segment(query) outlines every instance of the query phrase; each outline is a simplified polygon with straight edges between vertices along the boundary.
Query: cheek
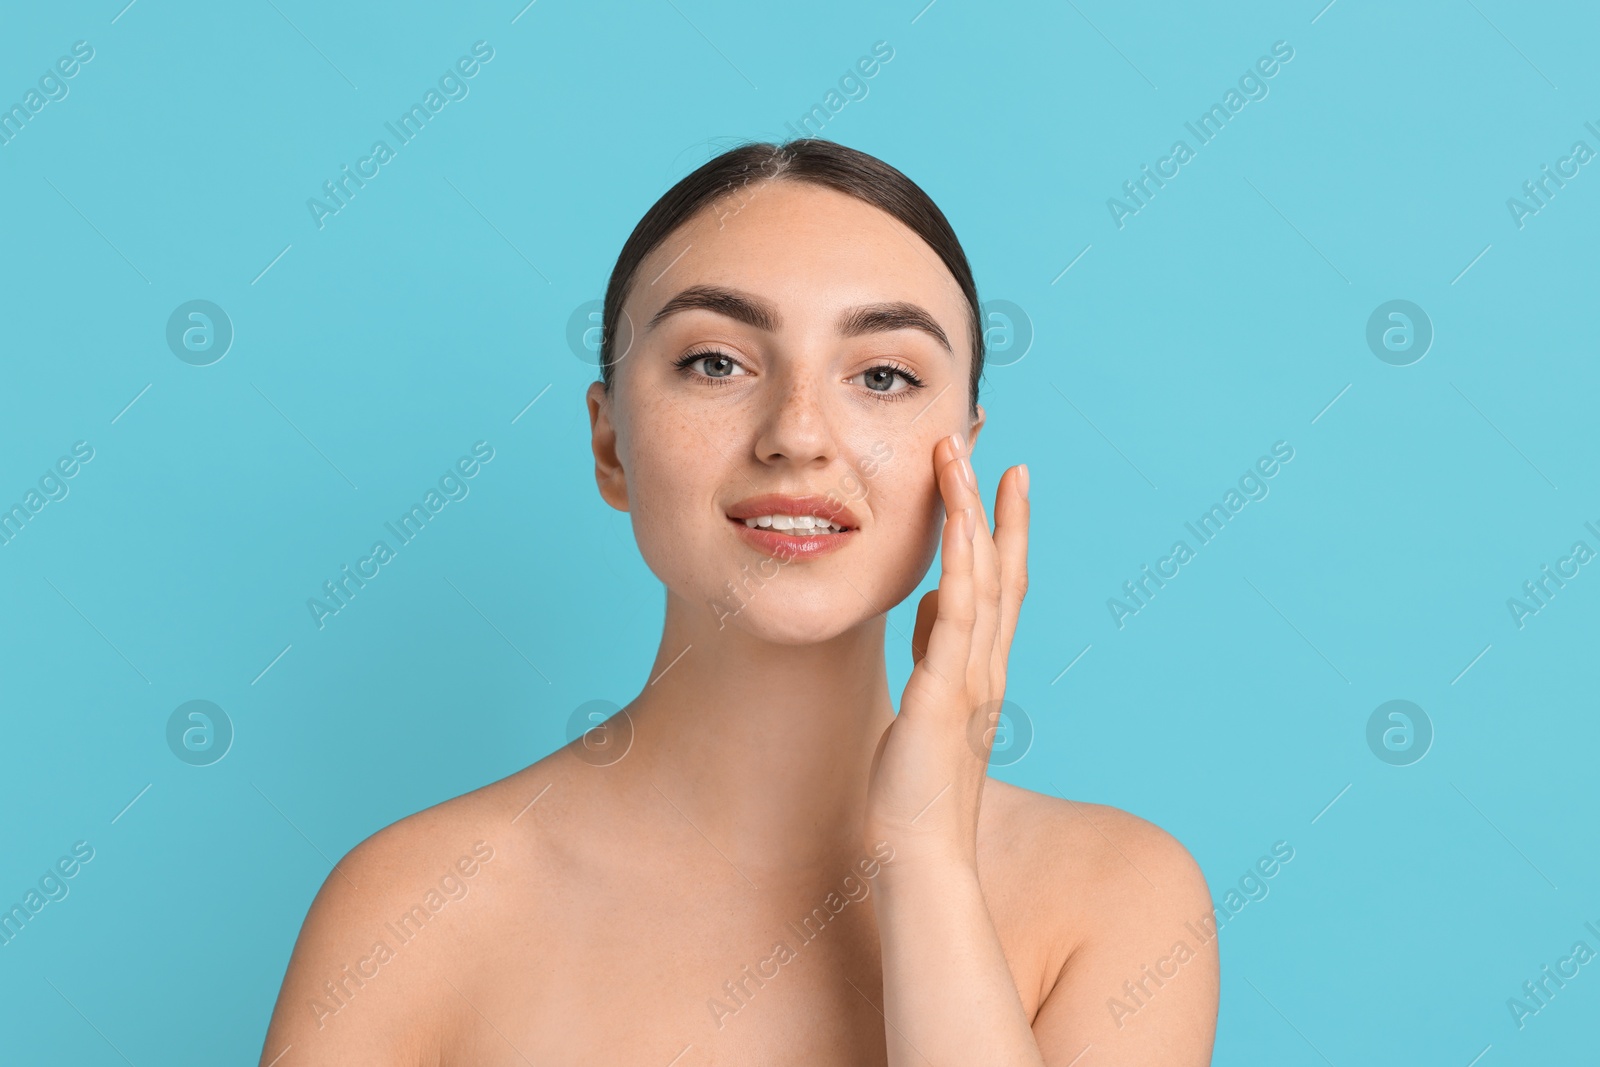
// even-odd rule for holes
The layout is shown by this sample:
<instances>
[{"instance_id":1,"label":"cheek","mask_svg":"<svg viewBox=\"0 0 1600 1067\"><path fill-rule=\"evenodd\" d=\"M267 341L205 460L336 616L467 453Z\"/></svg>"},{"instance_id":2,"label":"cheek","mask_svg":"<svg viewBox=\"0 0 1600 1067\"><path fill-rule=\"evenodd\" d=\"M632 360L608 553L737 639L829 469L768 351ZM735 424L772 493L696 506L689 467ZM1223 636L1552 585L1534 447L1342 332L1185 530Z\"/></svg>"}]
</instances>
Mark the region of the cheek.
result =
<instances>
[{"instance_id":1,"label":"cheek","mask_svg":"<svg viewBox=\"0 0 1600 1067\"><path fill-rule=\"evenodd\" d=\"M681 537L693 536L692 500L699 499L689 457L679 456L671 447L647 449L629 468L629 499L634 528L642 538L654 543L669 540L674 532Z\"/></svg>"},{"instance_id":2,"label":"cheek","mask_svg":"<svg viewBox=\"0 0 1600 1067\"><path fill-rule=\"evenodd\" d=\"M872 568L881 596L890 603L898 603L912 595L935 562L942 534L944 514L929 460L929 472L914 477L903 467L888 466L869 483L869 504L875 525L870 546L863 558ZM896 461L902 457L897 450Z\"/></svg>"},{"instance_id":3,"label":"cheek","mask_svg":"<svg viewBox=\"0 0 1600 1067\"><path fill-rule=\"evenodd\" d=\"M926 491L918 496L908 550L915 566L914 586L935 562L942 539L945 520L943 508L931 479L927 484Z\"/></svg>"},{"instance_id":4,"label":"cheek","mask_svg":"<svg viewBox=\"0 0 1600 1067\"><path fill-rule=\"evenodd\" d=\"M891 485L884 488L885 495L891 492L895 495L895 542L905 555L912 577L906 595L910 594L932 568L935 585L937 580L938 555L947 519L933 459L936 444L955 429L965 429L958 424L932 433L928 432L933 426L923 427L915 440L895 441L893 462L887 467L890 477L878 479ZM932 423L932 413L921 422Z\"/></svg>"},{"instance_id":5,"label":"cheek","mask_svg":"<svg viewBox=\"0 0 1600 1067\"><path fill-rule=\"evenodd\" d=\"M718 488L723 483L722 460L693 426L685 426L671 411L634 419L635 435L624 455L631 525L642 558L659 579L670 587L690 583L703 584L716 570L709 542L720 532L715 523L727 521L717 508Z\"/></svg>"}]
</instances>

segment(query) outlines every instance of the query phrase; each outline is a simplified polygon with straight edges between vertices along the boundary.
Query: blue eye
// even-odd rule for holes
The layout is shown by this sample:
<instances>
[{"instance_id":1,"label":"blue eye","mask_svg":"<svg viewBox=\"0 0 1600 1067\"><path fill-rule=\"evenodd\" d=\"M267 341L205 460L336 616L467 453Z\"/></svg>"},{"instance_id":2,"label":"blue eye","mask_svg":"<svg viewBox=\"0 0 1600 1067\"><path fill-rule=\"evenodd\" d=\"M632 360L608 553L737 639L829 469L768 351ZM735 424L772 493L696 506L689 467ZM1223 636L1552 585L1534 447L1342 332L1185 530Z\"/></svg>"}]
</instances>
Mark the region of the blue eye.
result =
<instances>
[{"instance_id":1,"label":"blue eye","mask_svg":"<svg viewBox=\"0 0 1600 1067\"><path fill-rule=\"evenodd\" d=\"M740 363L728 354L719 350L708 349L692 351L674 361L673 366L687 375L720 386L733 377L747 376ZM908 368L898 363L888 362L870 368L854 377L863 380L867 390L886 400L897 400L925 387L924 381ZM906 383L903 388L893 388L896 376ZM743 372L736 373L736 368Z\"/></svg>"},{"instance_id":2,"label":"blue eye","mask_svg":"<svg viewBox=\"0 0 1600 1067\"><path fill-rule=\"evenodd\" d=\"M740 366L731 356L716 350L690 352L675 361L673 365L681 371L685 371L694 364L707 364L723 368L717 372L709 373L702 370L698 376L720 383L734 376L733 368Z\"/></svg>"},{"instance_id":3,"label":"blue eye","mask_svg":"<svg viewBox=\"0 0 1600 1067\"><path fill-rule=\"evenodd\" d=\"M923 387L924 382L908 369L897 364L888 363L876 366L862 373L867 387L871 391L890 396L898 397L914 391ZM893 389L895 376L905 379L906 387L902 389Z\"/></svg>"}]
</instances>

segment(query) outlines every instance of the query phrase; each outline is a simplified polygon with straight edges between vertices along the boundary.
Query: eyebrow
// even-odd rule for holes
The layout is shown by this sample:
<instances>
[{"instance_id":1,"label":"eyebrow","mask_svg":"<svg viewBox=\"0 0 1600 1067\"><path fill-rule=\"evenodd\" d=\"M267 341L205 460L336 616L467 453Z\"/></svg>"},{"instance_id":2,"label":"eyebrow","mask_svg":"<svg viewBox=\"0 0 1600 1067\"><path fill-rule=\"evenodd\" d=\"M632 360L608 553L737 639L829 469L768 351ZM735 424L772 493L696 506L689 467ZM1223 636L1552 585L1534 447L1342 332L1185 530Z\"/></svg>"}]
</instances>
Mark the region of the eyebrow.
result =
<instances>
[{"instance_id":1,"label":"eyebrow","mask_svg":"<svg viewBox=\"0 0 1600 1067\"><path fill-rule=\"evenodd\" d=\"M775 332L781 325L781 318L775 306L750 294L720 286L699 285L688 288L669 299L646 324L645 332L649 332L673 314L693 309L709 310L767 332ZM840 336L851 337L907 329L919 330L934 338L948 353L954 354L947 335L928 311L912 302L892 301L862 305L846 309L836 322Z\"/></svg>"}]
</instances>

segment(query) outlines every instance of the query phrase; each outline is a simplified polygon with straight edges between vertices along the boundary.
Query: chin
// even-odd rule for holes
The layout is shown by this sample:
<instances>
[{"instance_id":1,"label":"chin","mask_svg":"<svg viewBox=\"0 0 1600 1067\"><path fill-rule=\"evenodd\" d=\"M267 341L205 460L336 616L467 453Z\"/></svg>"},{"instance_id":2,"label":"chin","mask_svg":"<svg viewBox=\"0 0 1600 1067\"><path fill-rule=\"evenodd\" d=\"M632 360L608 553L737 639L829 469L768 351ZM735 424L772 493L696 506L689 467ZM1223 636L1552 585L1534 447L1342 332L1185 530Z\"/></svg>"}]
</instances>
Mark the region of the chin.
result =
<instances>
[{"instance_id":1,"label":"chin","mask_svg":"<svg viewBox=\"0 0 1600 1067\"><path fill-rule=\"evenodd\" d=\"M818 644L832 640L861 623L859 618L841 619L837 614L813 619L798 617L791 613L769 613L763 617L752 606L748 606L736 616L723 616L723 631L737 629L754 638L770 644L789 646L802 646Z\"/></svg>"},{"instance_id":2,"label":"chin","mask_svg":"<svg viewBox=\"0 0 1600 1067\"><path fill-rule=\"evenodd\" d=\"M800 646L829 641L870 619L875 613L847 583L839 582L837 588L802 590L796 576L782 575L763 586L748 585L737 593L724 586L719 594L705 594L696 602L704 606L707 622L715 632L724 633L735 630L761 641L779 645ZM875 591L862 589L871 597Z\"/></svg>"},{"instance_id":3,"label":"chin","mask_svg":"<svg viewBox=\"0 0 1600 1067\"><path fill-rule=\"evenodd\" d=\"M878 573L876 582L867 580L860 568L851 568L848 582L839 574L786 574L762 587L753 586L733 596L725 585L720 598L706 593L698 603L704 605L712 629L723 633L735 629L755 639L778 645L799 646L828 642L873 621L914 594L923 572L912 570L899 574Z\"/></svg>"},{"instance_id":4,"label":"chin","mask_svg":"<svg viewBox=\"0 0 1600 1067\"><path fill-rule=\"evenodd\" d=\"M736 630L762 642L790 646L813 645L836 639L898 605L914 593L935 557L939 537L937 528L917 528L914 541L889 555L886 569L882 552L875 551L853 561L847 558L852 551L860 552L864 545L816 560L785 563L747 551L741 544L731 555L726 544L691 545L640 538L639 545L647 566L682 605L691 605L697 632L703 626L714 634ZM722 565L709 570L693 561L723 558Z\"/></svg>"}]
</instances>

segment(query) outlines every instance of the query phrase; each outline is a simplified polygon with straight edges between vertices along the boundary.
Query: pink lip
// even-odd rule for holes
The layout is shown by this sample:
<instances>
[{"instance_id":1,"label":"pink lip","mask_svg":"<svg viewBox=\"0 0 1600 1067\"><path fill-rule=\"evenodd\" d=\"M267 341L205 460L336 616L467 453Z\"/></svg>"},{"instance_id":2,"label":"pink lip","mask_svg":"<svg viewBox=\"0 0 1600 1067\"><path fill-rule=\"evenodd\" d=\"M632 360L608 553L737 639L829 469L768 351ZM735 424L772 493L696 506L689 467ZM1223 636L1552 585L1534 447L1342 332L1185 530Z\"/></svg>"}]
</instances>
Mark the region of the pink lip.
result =
<instances>
[{"instance_id":1,"label":"pink lip","mask_svg":"<svg viewBox=\"0 0 1600 1067\"><path fill-rule=\"evenodd\" d=\"M779 494L764 494L741 501L727 510L728 517L744 540L763 554L786 562L795 559L812 559L838 550L858 532L858 518L841 503L817 495L795 496ZM846 528L841 533L807 534L748 527L743 520L771 514L814 515Z\"/></svg>"}]
</instances>

